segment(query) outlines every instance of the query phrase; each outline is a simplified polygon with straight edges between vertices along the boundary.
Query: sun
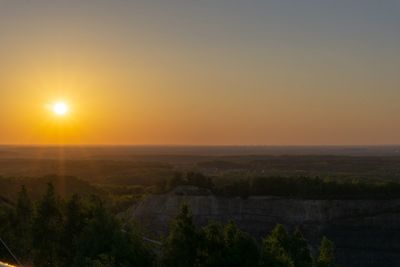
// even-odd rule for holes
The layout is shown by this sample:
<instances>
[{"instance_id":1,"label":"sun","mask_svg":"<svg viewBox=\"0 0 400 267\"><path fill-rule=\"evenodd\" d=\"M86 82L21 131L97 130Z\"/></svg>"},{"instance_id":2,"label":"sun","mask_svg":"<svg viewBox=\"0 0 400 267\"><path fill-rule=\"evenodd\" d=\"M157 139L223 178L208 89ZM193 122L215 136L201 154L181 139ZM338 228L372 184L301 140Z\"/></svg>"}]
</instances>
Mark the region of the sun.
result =
<instances>
[{"instance_id":1,"label":"sun","mask_svg":"<svg viewBox=\"0 0 400 267\"><path fill-rule=\"evenodd\" d=\"M55 104L54 102L52 109L55 115L59 116L63 116L66 115L69 111L69 106L64 102L56 102Z\"/></svg>"}]
</instances>

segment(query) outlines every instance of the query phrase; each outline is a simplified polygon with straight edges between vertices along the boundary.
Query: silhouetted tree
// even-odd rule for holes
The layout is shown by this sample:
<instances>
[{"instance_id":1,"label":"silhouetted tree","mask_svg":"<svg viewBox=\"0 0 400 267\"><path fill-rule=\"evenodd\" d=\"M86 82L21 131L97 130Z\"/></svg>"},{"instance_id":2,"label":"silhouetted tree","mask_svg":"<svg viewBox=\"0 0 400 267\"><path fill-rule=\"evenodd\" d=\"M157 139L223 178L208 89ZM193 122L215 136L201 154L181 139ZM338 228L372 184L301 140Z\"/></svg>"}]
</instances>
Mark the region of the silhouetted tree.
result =
<instances>
[{"instance_id":1,"label":"silhouetted tree","mask_svg":"<svg viewBox=\"0 0 400 267\"><path fill-rule=\"evenodd\" d=\"M335 264L334 247L332 241L325 237L323 237L321 241L320 247L319 250L319 255L316 263L317 267L334 267L337 265Z\"/></svg>"},{"instance_id":2,"label":"silhouetted tree","mask_svg":"<svg viewBox=\"0 0 400 267\"><path fill-rule=\"evenodd\" d=\"M264 240L263 245L262 256L260 265L264 267L295 267L294 263L290 256L289 252L290 244L290 238L287 232L283 226L279 224L275 228L269 236Z\"/></svg>"},{"instance_id":3,"label":"silhouetted tree","mask_svg":"<svg viewBox=\"0 0 400 267\"><path fill-rule=\"evenodd\" d=\"M203 265L210 267L222 267L226 266L227 250L225 242L224 230L223 226L219 223L212 222L203 228L203 232L204 238L203 242L201 246L201 256L203 259Z\"/></svg>"},{"instance_id":4,"label":"silhouetted tree","mask_svg":"<svg viewBox=\"0 0 400 267\"><path fill-rule=\"evenodd\" d=\"M254 239L246 233L241 231L232 221L225 226L224 231L224 235L226 250L226 266L238 267L243 266L256 266L259 259L259 255L257 245Z\"/></svg>"},{"instance_id":5,"label":"silhouetted tree","mask_svg":"<svg viewBox=\"0 0 400 267\"><path fill-rule=\"evenodd\" d=\"M0 209L0 237L5 241L7 245L13 249L13 250L17 248L18 241L16 240L15 235L15 230L14 226L15 222L15 210L13 207L7 206L2 206L1 204ZM8 260L12 261L13 260L11 256L7 250L1 245L0 246L0 255L1 259Z\"/></svg>"},{"instance_id":6,"label":"silhouetted tree","mask_svg":"<svg viewBox=\"0 0 400 267\"><path fill-rule=\"evenodd\" d=\"M22 186L20 191L18 195L17 202L15 210L15 222L13 226L15 241L14 245L14 249L21 259L25 259L29 257L32 246L32 226L33 208L32 203L27 193L26 187Z\"/></svg>"},{"instance_id":7,"label":"silhouetted tree","mask_svg":"<svg viewBox=\"0 0 400 267\"><path fill-rule=\"evenodd\" d=\"M202 266L215 267L255 266L258 264L259 256L258 248L255 240L246 233L237 228L237 227L232 221L226 225L224 227L217 223L209 223L204 229L204 243L202 247Z\"/></svg>"},{"instance_id":8,"label":"silhouetted tree","mask_svg":"<svg viewBox=\"0 0 400 267\"><path fill-rule=\"evenodd\" d=\"M93 207L92 216L87 224L82 231L82 233L77 241L77 248L73 266L117 266L152 266L152 256L149 251L144 245L141 239L134 232L131 228L123 230L117 220L112 215L108 213L101 201L97 201Z\"/></svg>"},{"instance_id":9,"label":"silhouetted tree","mask_svg":"<svg viewBox=\"0 0 400 267\"><path fill-rule=\"evenodd\" d=\"M62 235L61 252L62 262L64 266L71 266L73 262L74 256L77 252L77 241L85 225L87 219L81 199L78 195L74 194L66 204L65 216Z\"/></svg>"},{"instance_id":10,"label":"silhouetted tree","mask_svg":"<svg viewBox=\"0 0 400 267\"><path fill-rule=\"evenodd\" d=\"M188 206L185 203L181 208L180 212L172 223L170 228L170 232L164 243L162 257L161 261L164 266L173 266L188 267L195 266L195 264L199 262L200 253L199 248L201 241L201 236L193 222L193 218Z\"/></svg>"},{"instance_id":11,"label":"silhouetted tree","mask_svg":"<svg viewBox=\"0 0 400 267\"><path fill-rule=\"evenodd\" d=\"M39 203L37 210L37 214L34 220L33 231L34 264L38 266L58 266L59 260L60 245L62 241L61 239L62 227L62 217L59 200L55 194L53 185L49 183L48 186L47 191L42 199Z\"/></svg>"},{"instance_id":12,"label":"silhouetted tree","mask_svg":"<svg viewBox=\"0 0 400 267\"><path fill-rule=\"evenodd\" d=\"M312 267L313 260L311 254L308 243L299 229L300 228L296 228L293 233L290 239L289 252L291 258L293 262L295 267Z\"/></svg>"}]
</instances>

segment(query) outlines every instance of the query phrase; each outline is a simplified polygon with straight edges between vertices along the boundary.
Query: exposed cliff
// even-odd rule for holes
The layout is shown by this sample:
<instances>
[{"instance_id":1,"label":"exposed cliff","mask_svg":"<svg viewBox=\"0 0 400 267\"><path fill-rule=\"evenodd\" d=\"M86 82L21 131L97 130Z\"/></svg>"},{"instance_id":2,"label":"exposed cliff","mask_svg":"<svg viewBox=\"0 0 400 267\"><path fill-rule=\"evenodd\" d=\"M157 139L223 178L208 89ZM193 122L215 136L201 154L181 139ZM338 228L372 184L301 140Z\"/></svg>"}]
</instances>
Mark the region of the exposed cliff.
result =
<instances>
[{"instance_id":1,"label":"exposed cliff","mask_svg":"<svg viewBox=\"0 0 400 267\"><path fill-rule=\"evenodd\" d=\"M250 197L246 199L217 197L204 190L199 190L192 187L181 187L167 194L150 196L132 208L129 212L132 217L153 232L160 234L166 233L170 220L177 214L182 203L186 202L191 208L196 222L200 225L204 225L210 220L225 222L233 220L243 229L260 238L270 231L277 223L281 223L289 227L300 226L309 240L316 247L322 235L326 235L335 242L339 264L343 266L361 266L365 267L386 266L391 267L400 266L400 199L390 200L311 200L291 199L272 197Z\"/></svg>"}]
</instances>

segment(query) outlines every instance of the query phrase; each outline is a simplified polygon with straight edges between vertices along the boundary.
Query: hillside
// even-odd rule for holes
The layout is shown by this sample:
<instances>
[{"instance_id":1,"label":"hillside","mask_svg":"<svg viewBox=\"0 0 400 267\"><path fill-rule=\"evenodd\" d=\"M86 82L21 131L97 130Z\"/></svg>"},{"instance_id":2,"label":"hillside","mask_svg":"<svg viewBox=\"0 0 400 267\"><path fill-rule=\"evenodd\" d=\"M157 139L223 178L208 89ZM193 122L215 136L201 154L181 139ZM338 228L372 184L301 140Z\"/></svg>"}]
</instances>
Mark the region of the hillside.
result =
<instances>
[{"instance_id":1,"label":"hillside","mask_svg":"<svg viewBox=\"0 0 400 267\"><path fill-rule=\"evenodd\" d=\"M130 209L128 215L142 225L146 225L149 232L161 235L166 233L169 221L177 214L182 203L188 203L198 224L202 225L211 220L225 222L233 220L243 229L260 238L266 235L279 222L291 228L299 225L315 248L321 236L326 235L334 241L336 245L339 263L343 266L361 267L390 266L400 266L400 261L397 255L400 251L400 245L398 241L400 237L400 199L382 200L369 199L359 200L307 200L283 198L264 196L246 198L248 199L219 197L212 195L209 191L191 187L179 187L166 194L150 196Z\"/></svg>"}]
</instances>

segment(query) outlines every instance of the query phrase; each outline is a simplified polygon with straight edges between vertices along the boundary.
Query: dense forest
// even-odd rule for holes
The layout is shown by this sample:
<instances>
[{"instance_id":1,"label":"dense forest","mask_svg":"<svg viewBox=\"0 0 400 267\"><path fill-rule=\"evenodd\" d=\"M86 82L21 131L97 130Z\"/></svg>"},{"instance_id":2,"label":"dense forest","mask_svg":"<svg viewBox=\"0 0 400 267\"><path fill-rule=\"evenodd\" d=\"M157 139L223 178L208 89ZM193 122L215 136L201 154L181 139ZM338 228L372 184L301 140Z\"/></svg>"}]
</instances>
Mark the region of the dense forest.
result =
<instances>
[{"instance_id":1,"label":"dense forest","mask_svg":"<svg viewBox=\"0 0 400 267\"><path fill-rule=\"evenodd\" d=\"M228 198L232 197L269 196L304 199L395 199L400 197L400 183L385 181L342 180L316 177L254 176L247 177L239 176L211 176L196 172L176 172L172 175L157 180L152 184L145 185L141 184L136 184L128 179L124 182L118 181L105 184L93 183L71 176L60 176L54 175L39 177L0 177L0 203L15 204L21 186L25 185L29 195L35 202L47 191L47 183L53 184L56 192L63 198L68 198L75 194L82 196L97 195L112 213L116 214L124 211L150 194L164 194L179 186L185 186L189 185L204 189L205 193Z\"/></svg>"},{"instance_id":2,"label":"dense forest","mask_svg":"<svg viewBox=\"0 0 400 267\"><path fill-rule=\"evenodd\" d=\"M67 153L64 158L58 160L58 155L46 156L45 152L40 156L16 152L7 158L1 156L0 150L0 176L9 177L39 177L50 174L56 174L60 176L75 176L92 183L148 186L173 176L175 172L183 172L194 171L203 173L208 176L219 177L234 175L244 177L274 176L295 177L299 176L328 178L338 180L387 181L400 182L400 156L361 156L293 155L289 156L255 155L229 156L175 155L131 155L119 156L117 152L102 156L89 154L85 157L71 156ZM21 153L21 158L16 157Z\"/></svg>"},{"instance_id":3,"label":"dense forest","mask_svg":"<svg viewBox=\"0 0 400 267\"><path fill-rule=\"evenodd\" d=\"M14 203L21 186L25 184L29 194L35 201L46 191L47 183L52 183L60 196L64 198L69 197L74 194L85 195L95 194L116 212L120 212L149 194L162 194L170 191L179 186L194 186L205 189L211 194L223 197L239 197L246 198L250 196L271 196L306 199L394 199L400 197L400 183L388 181L375 181L356 179L348 179L342 180L327 178L303 176L246 176L238 175L218 176L206 175L202 173L189 171L189 172L177 172L144 185L135 183L135 179L125 178L125 181L118 180L114 182L102 183L95 183L86 181L73 176L63 176L51 175L40 177L0 177L0 201Z\"/></svg>"},{"instance_id":4,"label":"dense forest","mask_svg":"<svg viewBox=\"0 0 400 267\"><path fill-rule=\"evenodd\" d=\"M0 235L13 253L24 263L33 264L37 266L112 266L112 262L118 260L118 266L132 266L132 262L140 266L149 266L152 261L152 254L143 244L140 237L128 226L122 227L120 223L106 208L102 200L94 195L84 197L74 194L65 201L57 195L52 184L48 184L45 194L37 202L32 202L24 185L18 195L16 204L12 206L3 206L0 211ZM13 260L8 252L3 247L2 258L8 257L9 261Z\"/></svg>"},{"instance_id":5,"label":"dense forest","mask_svg":"<svg viewBox=\"0 0 400 267\"><path fill-rule=\"evenodd\" d=\"M189 207L183 206L181 212L171 223L168 234L155 243L145 239L141 232L142 226L125 221L122 214L135 204L151 195L180 192L176 188L182 186L195 186L199 192L223 198L247 198L253 196L270 196L299 199L395 199L400 197L400 184L392 179L364 179L345 175L341 177L312 175L312 171L306 175L280 172L274 175L260 171L254 172L234 171L239 165L230 165L225 162L219 162L204 166L203 172L195 168L179 168L163 163L124 162L104 161L101 167L106 175L92 178L88 178L91 174L88 170L90 162L74 161L65 170L74 170L77 176L65 175L30 175L0 176L0 236L23 264L37 266L275 266L280 267L335 266L332 242L325 238L321 240L321 248L312 247L304 238L299 229L288 232L279 224L269 235L255 238L240 229L232 222L224 225L213 221L204 227L195 226ZM0 259L13 263L16 262L3 245L0 251ZM226 171L209 171L217 166L226 166ZM335 165L346 165L347 159L339 164L334 157ZM294 169L303 168L301 162ZM394 173L394 166L389 172Z\"/></svg>"},{"instance_id":6,"label":"dense forest","mask_svg":"<svg viewBox=\"0 0 400 267\"><path fill-rule=\"evenodd\" d=\"M74 194L65 200L56 194L53 184L49 183L43 196L38 201L32 201L24 185L20 188L15 205L2 205L0 211L0 235L10 251L2 247L0 257L10 262L16 261L9 252L11 251L21 263L36 266L185 266L265 266L300 267L314 266L323 267L335 266L333 243L324 237L317 252L311 253L310 247L299 229L289 233L279 224L270 234L261 240L257 240L238 228L233 222L223 225L212 222L201 228L194 224L190 209L186 205L182 206L181 211L171 223L169 233L162 241L160 246L146 243L135 225L125 224L119 220L107 209L102 200L94 195L81 196Z\"/></svg>"},{"instance_id":7,"label":"dense forest","mask_svg":"<svg viewBox=\"0 0 400 267\"><path fill-rule=\"evenodd\" d=\"M294 198L315 199L333 199L337 198L344 199L351 199L380 198L384 199L393 198L398 198L400 195L400 183L382 181L378 182L367 181L363 181L356 179L349 181L348 180L340 181L327 178L323 179L319 177L307 177L301 176L295 177L275 176L237 177L233 176L223 177L211 177L195 172L189 172L186 174L176 173L175 176L162 184L157 184L162 191L167 191L181 185L191 185L208 189L214 194L219 196L232 197L267 196L278 196Z\"/></svg>"}]
</instances>

